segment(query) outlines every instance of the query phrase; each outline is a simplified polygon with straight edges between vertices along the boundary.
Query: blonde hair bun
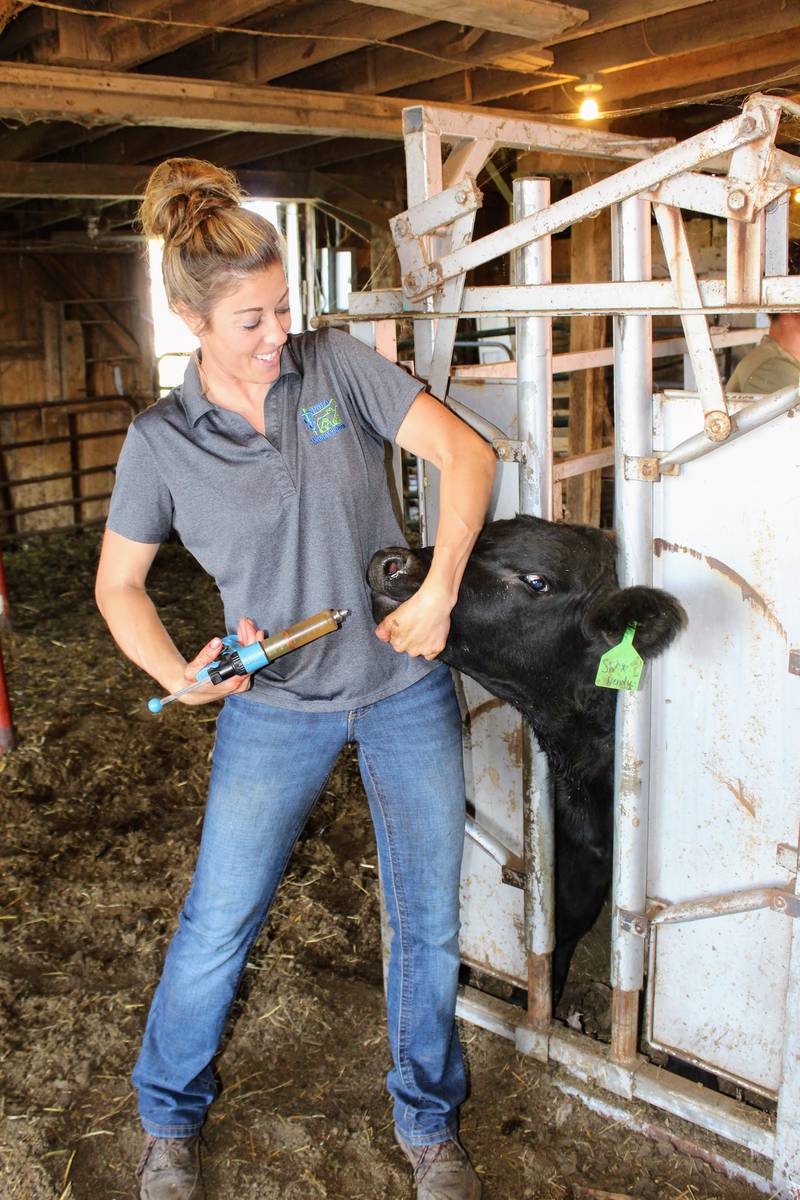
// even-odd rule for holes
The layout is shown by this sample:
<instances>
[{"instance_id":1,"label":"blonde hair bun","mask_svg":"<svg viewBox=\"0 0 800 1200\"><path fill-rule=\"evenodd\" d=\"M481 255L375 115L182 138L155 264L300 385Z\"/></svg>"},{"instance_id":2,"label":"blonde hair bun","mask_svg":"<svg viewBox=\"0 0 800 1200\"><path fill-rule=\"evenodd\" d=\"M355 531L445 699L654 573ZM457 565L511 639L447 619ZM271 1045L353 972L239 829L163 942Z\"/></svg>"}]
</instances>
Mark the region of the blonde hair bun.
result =
<instances>
[{"instance_id":1,"label":"blonde hair bun","mask_svg":"<svg viewBox=\"0 0 800 1200\"><path fill-rule=\"evenodd\" d=\"M169 305L178 312L183 305L208 323L215 303L223 296L232 292L247 274L285 265L285 247L281 234L265 217L242 206L242 191L235 176L224 168L203 160L188 158L170 158L158 165L150 175L138 215L145 237L163 239L162 273Z\"/></svg>"},{"instance_id":2,"label":"blonde hair bun","mask_svg":"<svg viewBox=\"0 0 800 1200\"><path fill-rule=\"evenodd\" d=\"M204 160L177 157L165 160L154 169L149 178L140 210L139 216L146 238L160 238L176 247L188 242L202 223L220 212L238 207L242 199L242 191L236 178L231 172Z\"/></svg>"}]
</instances>

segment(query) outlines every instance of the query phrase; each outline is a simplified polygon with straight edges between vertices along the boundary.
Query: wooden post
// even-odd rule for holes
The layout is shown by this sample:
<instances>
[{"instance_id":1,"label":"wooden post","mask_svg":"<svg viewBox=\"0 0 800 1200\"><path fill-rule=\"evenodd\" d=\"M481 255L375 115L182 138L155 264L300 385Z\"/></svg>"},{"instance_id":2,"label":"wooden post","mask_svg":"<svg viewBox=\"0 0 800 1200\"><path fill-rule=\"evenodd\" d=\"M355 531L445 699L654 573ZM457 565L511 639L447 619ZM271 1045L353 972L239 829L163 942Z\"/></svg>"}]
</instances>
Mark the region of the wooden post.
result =
<instances>
[{"instance_id":1,"label":"wooden post","mask_svg":"<svg viewBox=\"0 0 800 1200\"><path fill-rule=\"evenodd\" d=\"M569 455L575 455L600 448L609 438L603 435L609 421L604 367L571 373L570 380L569 422ZM610 275L610 230L609 209L571 227L571 282L576 283L606 280ZM601 477L599 470L567 480L566 485L566 520L597 525L600 521ZM607 318L603 315L572 317L570 324L570 352L597 349L607 345Z\"/></svg>"}]
</instances>

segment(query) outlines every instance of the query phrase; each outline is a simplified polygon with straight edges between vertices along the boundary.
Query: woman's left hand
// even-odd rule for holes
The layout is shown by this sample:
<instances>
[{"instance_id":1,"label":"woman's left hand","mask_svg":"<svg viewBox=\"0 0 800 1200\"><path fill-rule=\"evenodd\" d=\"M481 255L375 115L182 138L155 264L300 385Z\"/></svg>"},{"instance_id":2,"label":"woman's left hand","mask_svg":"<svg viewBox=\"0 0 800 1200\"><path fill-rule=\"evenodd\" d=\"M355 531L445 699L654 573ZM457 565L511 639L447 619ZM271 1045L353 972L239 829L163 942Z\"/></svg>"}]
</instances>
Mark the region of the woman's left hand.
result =
<instances>
[{"instance_id":1,"label":"woman's left hand","mask_svg":"<svg viewBox=\"0 0 800 1200\"><path fill-rule=\"evenodd\" d=\"M421 656L429 661L437 657L446 644L449 631L451 606L441 597L431 592L426 592L424 586L410 598L401 604L376 627L375 633L379 639L391 645L396 652L404 652L413 657Z\"/></svg>"}]
</instances>

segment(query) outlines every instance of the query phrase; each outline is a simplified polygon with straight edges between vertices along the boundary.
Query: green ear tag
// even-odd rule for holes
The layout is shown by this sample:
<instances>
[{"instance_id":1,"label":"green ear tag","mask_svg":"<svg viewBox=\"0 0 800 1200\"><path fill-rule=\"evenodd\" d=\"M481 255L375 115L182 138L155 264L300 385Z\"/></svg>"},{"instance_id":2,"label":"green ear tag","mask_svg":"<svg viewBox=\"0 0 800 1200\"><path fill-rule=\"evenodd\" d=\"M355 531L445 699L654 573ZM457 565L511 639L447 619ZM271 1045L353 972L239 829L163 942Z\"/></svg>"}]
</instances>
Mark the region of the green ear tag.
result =
<instances>
[{"instance_id":1,"label":"green ear tag","mask_svg":"<svg viewBox=\"0 0 800 1200\"><path fill-rule=\"evenodd\" d=\"M636 628L635 624L628 625L621 642L604 653L600 660L595 681L596 686L605 687L620 690L637 691L643 668L643 660L633 646L633 639Z\"/></svg>"}]
</instances>

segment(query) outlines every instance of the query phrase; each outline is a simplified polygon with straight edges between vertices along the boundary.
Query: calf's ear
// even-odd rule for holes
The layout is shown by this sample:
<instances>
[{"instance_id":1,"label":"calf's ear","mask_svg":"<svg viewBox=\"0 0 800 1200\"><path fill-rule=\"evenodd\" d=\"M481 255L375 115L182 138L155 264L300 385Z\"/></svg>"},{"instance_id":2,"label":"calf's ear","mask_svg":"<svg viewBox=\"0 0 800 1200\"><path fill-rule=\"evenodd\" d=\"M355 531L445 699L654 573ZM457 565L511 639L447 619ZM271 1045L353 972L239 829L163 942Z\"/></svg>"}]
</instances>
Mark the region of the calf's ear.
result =
<instances>
[{"instance_id":1,"label":"calf's ear","mask_svg":"<svg viewBox=\"0 0 800 1200\"><path fill-rule=\"evenodd\" d=\"M628 625L635 624L634 647L644 659L654 657L663 652L687 623L686 613L678 601L671 594L655 588L636 586L616 591L595 603L589 610L585 619L585 631L591 635L599 635L611 646L620 641Z\"/></svg>"}]
</instances>

